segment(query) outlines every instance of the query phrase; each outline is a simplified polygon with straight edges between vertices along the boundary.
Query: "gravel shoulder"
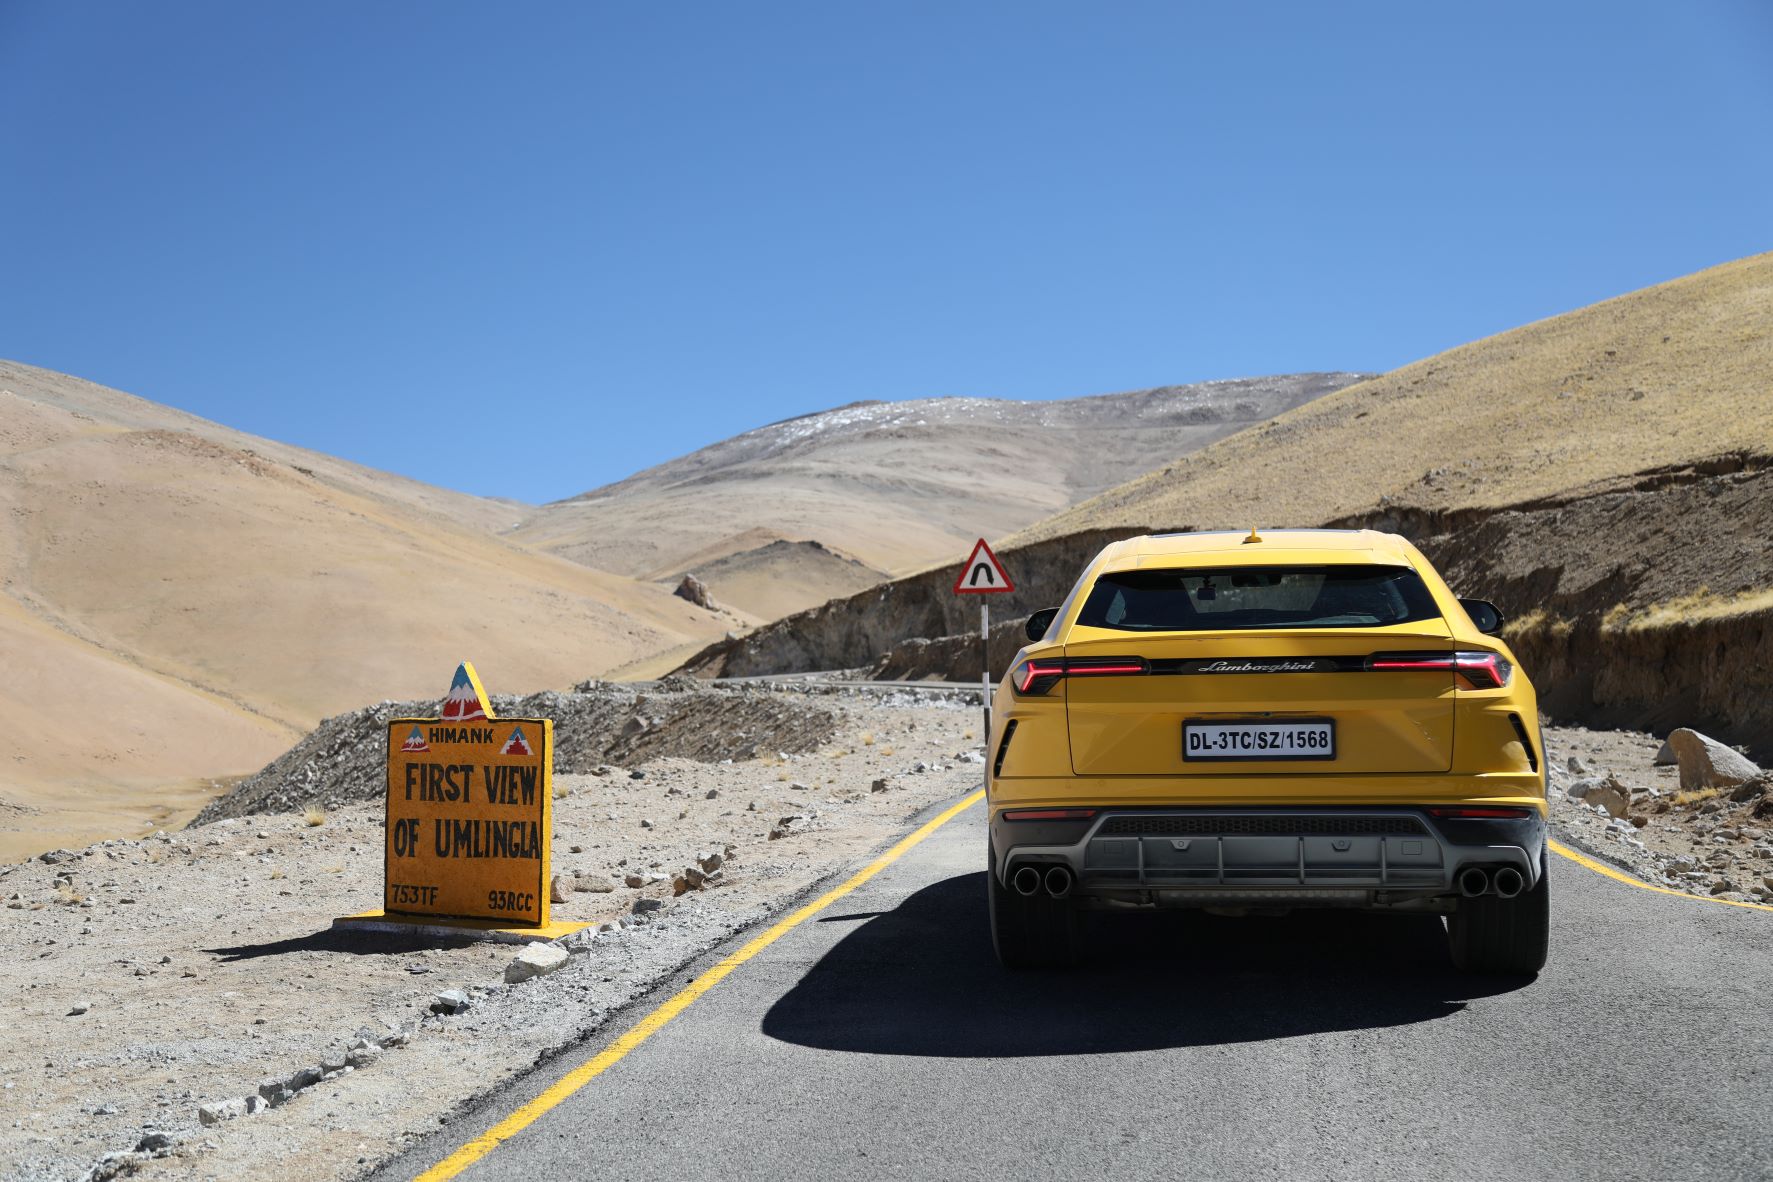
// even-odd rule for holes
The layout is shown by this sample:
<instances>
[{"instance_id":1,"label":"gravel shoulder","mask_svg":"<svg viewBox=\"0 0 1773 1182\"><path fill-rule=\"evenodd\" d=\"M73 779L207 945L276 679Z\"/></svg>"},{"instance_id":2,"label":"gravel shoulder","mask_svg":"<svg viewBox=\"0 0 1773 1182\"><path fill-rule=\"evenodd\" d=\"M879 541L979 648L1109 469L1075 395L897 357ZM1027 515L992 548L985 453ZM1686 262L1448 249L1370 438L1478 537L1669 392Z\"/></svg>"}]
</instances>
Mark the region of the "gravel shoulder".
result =
<instances>
[{"instance_id":1,"label":"gravel shoulder","mask_svg":"<svg viewBox=\"0 0 1773 1182\"><path fill-rule=\"evenodd\" d=\"M1755 789L1682 792L1677 767L1654 765L1663 742L1649 733L1547 725L1543 730L1548 759L1548 792L1554 829L1568 843L1613 863L1655 885L1730 901L1773 904L1773 797ZM1610 781L1617 784L1630 801L1613 796L1614 809L1571 797L1571 790L1591 792Z\"/></svg>"},{"instance_id":2,"label":"gravel shoulder","mask_svg":"<svg viewBox=\"0 0 1773 1182\"><path fill-rule=\"evenodd\" d=\"M828 735L812 749L715 762L669 755L556 776L554 871L576 884L554 916L599 925L566 942L572 957L560 972L512 985L502 978L517 949L504 945L332 931L331 920L379 903L382 807L369 801L334 804L317 826L300 813L248 814L138 841L113 841L0 869L0 929L13 953L0 963L0 990L15 1000L0 1018L0 1177L27 1179L106 1177L131 1171L154 1178L354 1177L437 1127L453 1110L593 1032L701 952L768 915L902 831L917 813L977 786L982 769L977 694L814 690L789 694L833 715ZM202 1125L199 1106L256 1095L260 1082L343 1062L338 1072L267 1111ZM673 878L714 852L724 859L714 883L674 895ZM432 1014L434 997L461 989L470 1004L457 1015ZM704 702L682 715L704 732L713 713Z\"/></svg>"}]
</instances>

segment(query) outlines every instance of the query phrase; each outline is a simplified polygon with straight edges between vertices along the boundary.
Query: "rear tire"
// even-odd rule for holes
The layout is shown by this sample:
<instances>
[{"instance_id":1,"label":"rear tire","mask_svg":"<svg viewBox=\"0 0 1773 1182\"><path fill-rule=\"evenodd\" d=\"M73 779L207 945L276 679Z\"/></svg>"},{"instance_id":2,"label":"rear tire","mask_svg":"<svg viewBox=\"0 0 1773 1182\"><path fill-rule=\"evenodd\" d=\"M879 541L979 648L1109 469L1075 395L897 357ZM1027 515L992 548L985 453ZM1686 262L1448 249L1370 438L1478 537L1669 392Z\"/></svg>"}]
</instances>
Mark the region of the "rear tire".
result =
<instances>
[{"instance_id":1,"label":"rear tire","mask_svg":"<svg viewBox=\"0 0 1773 1182\"><path fill-rule=\"evenodd\" d=\"M1078 925L1077 906L1069 899L1055 899L1042 892L1025 897L1000 882L995 871L995 857L988 853L987 884L991 935L996 956L1005 967L1018 970L1059 968L1074 965L1078 957Z\"/></svg>"},{"instance_id":2,"label":"rear tire","mask_svg":"<svg viewBox=\"0 0 1773 1182\"><path fill-rule=\"evenodd\" d=\"M1489 895L1459 900L1458 910L1447 917L1449 949L1455 967L1466 973L1500 975L1529 975L1538 973L1547 961L1549 941L1549 883L1543 854L1539 880L1534 889L1509 900Z\"/></svg>"}]
</instances>

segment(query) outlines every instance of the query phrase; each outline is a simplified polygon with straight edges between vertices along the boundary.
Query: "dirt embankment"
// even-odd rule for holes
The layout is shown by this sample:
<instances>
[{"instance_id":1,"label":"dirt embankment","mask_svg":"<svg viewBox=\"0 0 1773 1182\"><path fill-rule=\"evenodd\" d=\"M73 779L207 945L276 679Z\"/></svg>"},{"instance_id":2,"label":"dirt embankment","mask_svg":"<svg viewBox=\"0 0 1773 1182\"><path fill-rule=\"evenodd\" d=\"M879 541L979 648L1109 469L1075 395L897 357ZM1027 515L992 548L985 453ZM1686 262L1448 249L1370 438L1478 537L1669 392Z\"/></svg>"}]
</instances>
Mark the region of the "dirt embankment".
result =
<instances>
[{"instance_id":1,"label":"dirt embankment","mask_svg":"<svg viewBox=\"0 0 1773 1182\"><path fill-rule=\"evenodd\" d=\"M1773 456L1734 452L1692 464L1653 469L1561 496L1497 511L1467 510L1437 513L1386 507L1332 524L1392 530L1411 537L1462 594L1493 599L1509 617L1506 637L1536 681L1547 714L1592 725L1654 730L1693 725L1730 742L1747 744L1761 757L1773 756L1773 547Z\"/></svg>"},{"instance_id":2,"label":"dirt embankment","mask_svg":"<svg viewBox=\"0 0 1773 1182\"><path fill-rule=\"evenodd\" d=\"M1773 546L1773 455L1734 451L1691 463L1654 468L1501 509L1430 510L1390 504L1324 524L1339 528L1372 528L1401 533L1420 545L1460 594L1491 599L1510 617L1507 636L1538 685L1545 710L1554 717L1594 725L1657 730L1688 724L1773 758ZM744 676L864 668L875 678L971 680L979 676L976 605L952 592L957 567L945 567L882 586L709 647L683 667L699 676ZM1024 642L1020 622L1031 611L1061 602L1082 566L1106 543L1145 530L1093 530L1005 550L1001 556L1017 583L1016 594L994 597L991 663L1000 672Z\"/></svg>"},{"instance_id":3,"label":"dirt embankment","mask_svg":"<svg viewBox=\"0 0 1773 1182\"><path fill-rule=\"evenodd\" d=\"M791 616L746 635L712 644L685 663L680 670L700 677L744 677L873 667L886 656L878 676L937 676L961 680L978 677L977 641L979 611L977 597L956 595L952 590L960 569L959 563L919 573ZM999 555L1017 590L991 596L992 620L1006 624L1026 618L1032 612L1061 602L1090 558L1109 542L1140 532L1136 530L1088 531L1038 543ZM889 658L909 642L957 637L956 651L971 666L945 667L907 651L895 659ZM1019 623L1013 628L994 628L993 666L999 665L997 636L1020 636ZM1021 645L1019 639L1002 654L1005 660ZM916 668L929 672L893 672Z\"/></svg>"}]
</instances>

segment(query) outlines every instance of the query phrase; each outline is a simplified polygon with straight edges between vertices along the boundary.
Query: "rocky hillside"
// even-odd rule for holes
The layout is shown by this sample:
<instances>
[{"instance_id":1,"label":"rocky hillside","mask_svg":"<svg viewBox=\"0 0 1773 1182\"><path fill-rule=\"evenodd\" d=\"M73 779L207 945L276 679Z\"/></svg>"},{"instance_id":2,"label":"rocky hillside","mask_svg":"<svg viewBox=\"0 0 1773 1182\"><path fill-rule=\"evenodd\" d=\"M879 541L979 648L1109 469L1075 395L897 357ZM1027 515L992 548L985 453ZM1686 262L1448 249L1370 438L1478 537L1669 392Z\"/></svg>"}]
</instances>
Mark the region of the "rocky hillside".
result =
<instances>
[{"instance_id":1,"label":"rocky hillside","mask_svg":"<svg viewBox=\"0 0 1773 1182\"><path fill-rule=\"evenodd\" d=\"M811 541L875 571L899 574L966 552L974 538L1011 533L1127 479L1361 379L1359 374L1321 373L1206 383L1059 401L939 398L897 402L863 402L758 428L605 487L532 511L512 536L526 544L602 569L662 581L695 572L723 602L743 604L749 593L725 588L709 566L738 554L754 564L760 549L778 540ZM828 564L813 560L811 586L793 608L809 606L839 593L823 582ZM793 586L799 569L776 564L777 599Z\"/></svg>"},{"instance_id":2,"label":"rocky hillside","mask_svg":"<svg viewBox=\"0 0 1773 1182\"><path fill-rule=\"evenodd\" d=\"M1772 254L1744 260L1494 337L1321 398L1021 531L998 551L1020 584L1013 601L994 605L1007 617L1058 603L1082 563L1108 540L1149 531L1250 526L1369 526L1399 531L1419 542L1463 593L1491 597L1513 618L1509 633L1557 717L1662 729L1687 724L1773 754L1773 478L1773 258ZM712 646L684 666L703 675L872 667L884 675L977 676L976 608L949 593L954 568L917 575ZM1021 642L1008 625L994 637L994 668L1001 669Z\"/></svg>"}]
</instances>

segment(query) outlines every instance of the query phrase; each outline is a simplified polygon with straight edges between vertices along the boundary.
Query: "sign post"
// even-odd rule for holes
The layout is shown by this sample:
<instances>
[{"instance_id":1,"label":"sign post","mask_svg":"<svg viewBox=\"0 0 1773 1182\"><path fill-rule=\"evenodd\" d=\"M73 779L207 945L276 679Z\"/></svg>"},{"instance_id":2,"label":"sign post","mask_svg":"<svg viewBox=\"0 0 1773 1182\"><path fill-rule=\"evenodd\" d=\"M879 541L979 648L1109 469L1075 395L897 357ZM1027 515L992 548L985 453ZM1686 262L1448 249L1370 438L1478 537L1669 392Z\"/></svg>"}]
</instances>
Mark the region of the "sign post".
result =
<instances>
[{"instance_id":1,"label":"sign post","mask_svg":"<svg viewBox=\"0 0 1773 1182\"><path fill-rule=\"evenodd\" d=\"M1011 593L1015 589L1006 571L985 540L980 537L960 571L953 589L956 594L977 594L983 596L996 593ZM981 598L980 603L984 739L988 747L990 741L992 682L990 674L989 647L990 623L988 598Z\"/></svg>"},{"instance_id":2,"label":"sign post","mask_svg":"<svg viewBox=\"0 0 1773 1182\"><path fill-rule=\"evenodd\" d=\"M414 927L465 928L503 939L550 939L587 925L550 923L550 847L552 832L552 720L544 718L496 718L473 666L464 661L458 668L438 718L401 718L388 722L383 910L338 922L377 928Z\"/></svg>"}]
</instances>

